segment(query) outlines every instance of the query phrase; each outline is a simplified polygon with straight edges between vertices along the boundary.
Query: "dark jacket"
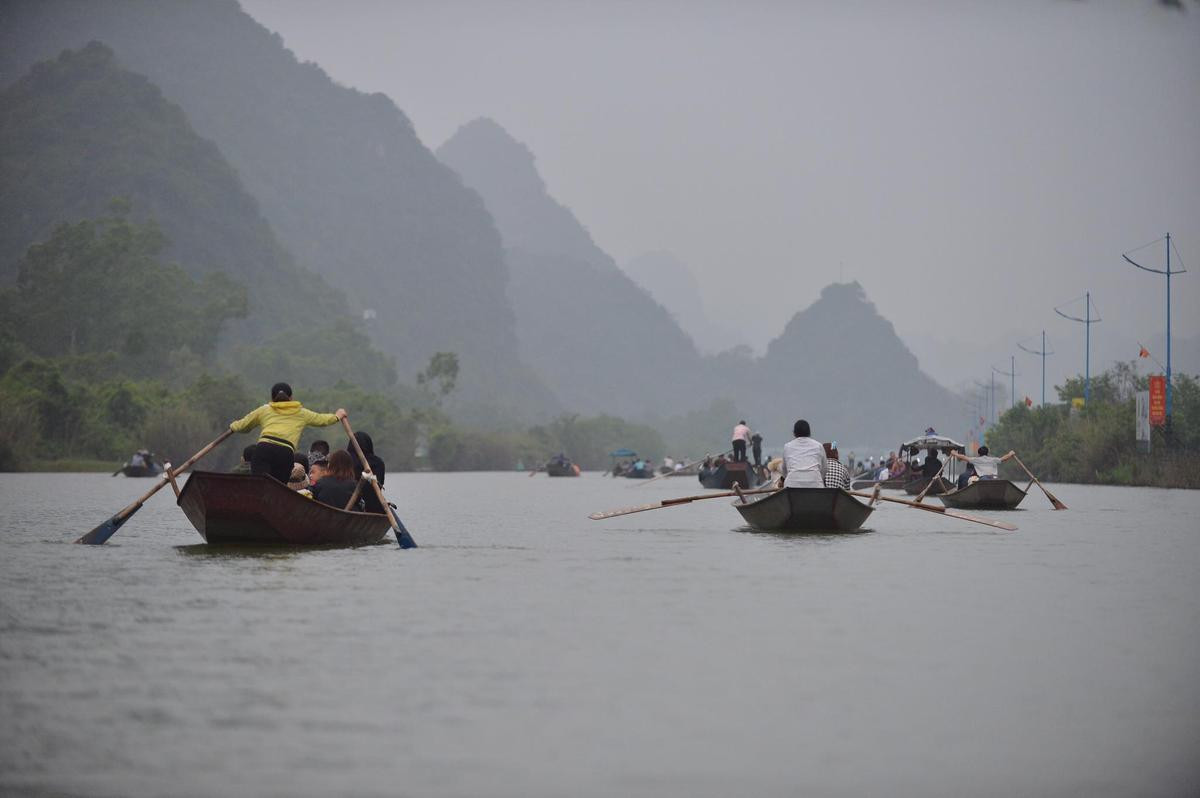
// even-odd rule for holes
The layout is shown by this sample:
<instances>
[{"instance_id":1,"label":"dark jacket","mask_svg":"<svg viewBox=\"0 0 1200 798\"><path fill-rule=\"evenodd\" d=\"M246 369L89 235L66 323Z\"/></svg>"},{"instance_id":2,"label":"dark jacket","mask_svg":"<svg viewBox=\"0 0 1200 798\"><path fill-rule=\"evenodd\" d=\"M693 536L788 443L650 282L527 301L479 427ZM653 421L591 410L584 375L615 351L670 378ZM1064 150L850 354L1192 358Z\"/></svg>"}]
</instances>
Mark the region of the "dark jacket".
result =
<instances>
[{"instance_id":1,"label":"dark jacket","mask_svg":"<svg viewBox=\"0 0 1200 798\"><path fill-rule=\"evenodd\" d=\"M381 487L385 484L386 466L383 460L374 454L373 441L367 432L357 431L354 435ZM374 492L369 485L364 485L362 493L365 504L365 511L381 514L385 513ZM361 478L363 471L362 465L352 444L347 444L347 450L354 461L356 478Z\"/></svg>"},{"instance_id":2,"label":"dark jacket","mask_svg":"<svg viewBox=\"0 0 1200 798\"><path fill-rule=\"evenodd\" d=\"M318 481L311 489L314 500L344 510L354 492L357 482L352 480L339 480L331 476L327 476ZM359 507L351 508L353 510L361 509L362 499L360 494Z\"/></svg>"}]
</instances>

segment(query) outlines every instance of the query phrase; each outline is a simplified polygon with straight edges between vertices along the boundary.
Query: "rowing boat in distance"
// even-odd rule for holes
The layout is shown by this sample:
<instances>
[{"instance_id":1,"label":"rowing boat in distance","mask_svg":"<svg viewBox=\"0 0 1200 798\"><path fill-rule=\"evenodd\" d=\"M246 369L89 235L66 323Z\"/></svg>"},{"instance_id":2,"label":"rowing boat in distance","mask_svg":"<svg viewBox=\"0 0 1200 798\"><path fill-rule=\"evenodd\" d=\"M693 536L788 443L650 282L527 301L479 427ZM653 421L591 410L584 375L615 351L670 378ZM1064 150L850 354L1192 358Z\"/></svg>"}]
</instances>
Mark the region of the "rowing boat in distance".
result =
<instances>
[{"instance_id":1,"label":"rowing boat in distance","mask_svg":"<svg viewBox=\"0 0 1200 798\"><path fill-rule=\"evenodd\" d=\"M748 461L718 461L717 465L706 468L701 468L698 473L699 480L703 487L710 489L729 490L736 485L747 489L757 487L762 481L753 466Z\"/></svg>"},{"instance_id":2,"label":"rowing boat in distance","mask_svg":"<svg viewBox=\"0 0 1200 798\"><path fill-rule=\"evenodd\" d=\"M910 477L906 475L881 481L876 479L868 477L860 477L853 480L851 484L851 489L856 490L872 490L877 483L881 490L903 490Z\"/></svg>"},{"instance_id":3,"label":"rowing boat in distance","mask_svg":"<svg viewBox=\"0 0 1200 798\"><path fill-rule=\"evenodd\" d=\"M906 482L903 487L906 494L915 495L921 494L924 490L926 495L933 496L939 496L951 489L953 487L951 483L939 476L932 479L933 483L926 492L925 488L932 481L924 477L917 477Z\"/></svg>"},{"instance_id":4,"label":"rowing boat in distance","mask_svg":"<svg viewBox=\"0 0 1200 798\"><path fill-rule=\"evenodd\" d=\"M159 463L155 463L149 466L143 465L124 465L119 472L125 476L138 478L145 477L154 477L163 473L163 468Z\"/></svg>"},{"instance_id":5,"label":"rowing boat in distance","mask_svg":"<svg viewBox=\"0 0 1200 798\"><path fill-rule=\"evenodd\" d=\"M384 514L346 511L323 504L300 494L267 476L194 471L189 477L177 501L186 516L207 543L215 545L236 544L261 545L334 545L355 546L378 543L392 527Z\"/></svg>"},{"instance_id":6,"label":"rowing boat in distance","mask_svg":"<svg viewBox=\"0 0 1200 798\"><path fill-rule=\"evenodd\" d=\"M875 508L839 488L784 488L771 493L736 500L732 503L749 526L762 531L833 532L848 532L858 530Z\"/></svg>"},{"instance_id":7,"label":"rowing boat in distance","mask_svg":"<svg viewBox=\"0 0 1200 798\"><path fill-rule=\"evenodd\" d=\"M1016 508L1028 493L1009 480L1001 479L979 479L962 488L940 494L938 497L945 506L960 509L982 509L1011 510Z\"/></svg>"}]
</instances>

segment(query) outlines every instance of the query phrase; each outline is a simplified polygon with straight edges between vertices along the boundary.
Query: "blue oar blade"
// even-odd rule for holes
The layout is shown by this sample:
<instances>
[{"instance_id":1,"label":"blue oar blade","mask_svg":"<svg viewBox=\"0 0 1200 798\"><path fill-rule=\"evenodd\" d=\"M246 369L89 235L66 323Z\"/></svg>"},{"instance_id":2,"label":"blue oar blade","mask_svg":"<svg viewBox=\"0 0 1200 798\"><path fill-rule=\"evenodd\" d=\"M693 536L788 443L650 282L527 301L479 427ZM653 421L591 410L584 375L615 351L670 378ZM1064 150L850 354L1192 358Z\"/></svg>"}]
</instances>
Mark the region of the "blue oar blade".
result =
<instances>
[{"instance_id":1,"label":"blue oar blade","mask_svg":"<svg viewBox=\"0 0 1200 798\"><path fill-rule=\"evenodd\" d=\"M118 513L78 539L74 542L81 544L99 545L104 543L115 534L118 529L132 516L133 511L121 517Z\"/></svg>"},{"instance_id":2,"label":"blue oar blade","mask_svg":"<svg viewBox=\"0 0 1200 798\"><path fill-rule=\"evenodd\" d=\"M415 541L399 519L393 515L395 522L393 529L397 539L400 548L405 549L417 548Z\"/></svg>"}]
</instances>

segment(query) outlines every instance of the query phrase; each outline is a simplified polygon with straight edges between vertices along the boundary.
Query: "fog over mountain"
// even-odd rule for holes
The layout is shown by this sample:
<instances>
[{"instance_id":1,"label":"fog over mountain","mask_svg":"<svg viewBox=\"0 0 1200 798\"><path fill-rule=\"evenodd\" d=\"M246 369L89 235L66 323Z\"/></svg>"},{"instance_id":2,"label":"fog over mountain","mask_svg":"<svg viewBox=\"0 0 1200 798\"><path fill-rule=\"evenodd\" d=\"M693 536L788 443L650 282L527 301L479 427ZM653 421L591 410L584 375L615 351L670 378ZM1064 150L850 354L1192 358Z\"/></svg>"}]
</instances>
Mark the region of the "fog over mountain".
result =
<instances>
[{"instance_id":1,"label":"fog over mountain","mask_svg":"<svg viewBox=\"0 0 1200 798\"><path fill-rule=\"evenodd\" d=\"M1071 349L1050 365L1053 380L1082 369L1083 339L1052 307L1092 289L1106 322L1095 327L1097 366L1126 356L1128 340L1160 330L1162 282L1123 263L1120 253L1172 231L1187 264L1200 263L1200 108L1195 99L1200 63L1200 6L1186 0L1181 11L1152 0L990 0L832 3L598 3L394 3L360 0L349 15L340 5L310 0L245 0L249 12L346 84L386 93L410 114L423 141L436 147L468 119L483 115L500 120L534 151L551 194L585 220L592 235L620 264L647 251L669 250L690 267L714 311L746 285L772 285L743 327L758 351L830 282L858 280L900 333L936 336L980 379L1016 345L989 335L1011 329L1024 339L1044 328ZM1200 275L1190 272L1175 281L1176 334L1200 335Z\"/></svg>"},{"instance_id":2,"label":"fog over mountain","mask_svg":"<svg viewBox=\"0 0 1200 798\"><path fill-rule=\"evenodd\" d=\"M614 413L642 418L653 407L666 403L683 411L708 400L702 378L703 364L692 342L668 312L624 274L593 239L573 213L550 196L536 168L534 154L491 119L478 119L462 127L437 150L438 156L481 195L494 216L504 241L511 280L509 293L516 316L521 357L533 366L568 407L581 411Z\"/></svg>"},{"instance_id":3,"label":"fog over mountain","mask_svg":"<svg viewBox=\"0 0 1200 798\"><path fill-rule=\"evenodd\" d=\"M113 198L127 199L133 218L152 218L169 239L167 254L195 274L222 270L249 289L250 319L234 328L238 337L250 339L288 322L294 307L308 307L333 319L350 316L344 298L315 275L297 268L274 236L258 208L216 146L193 132L184 113L145 78L121 68L110 49L94 42L79 51L65 52L52 62L37 64L31 73L0 93L0 275L7 279L29 246L45 239L58 224L109 215Z\"/></svg>"},{"instance_id":4,"label":"fog over mountain","mask_svg":"<svg viewBox=\"0 0 1200 798\"><path fill-rule=\"evenodd\" d=\"M749 286L745 292L732 295L721 310L714 314L709 311L702 296L699 284L690 268L671 252L656 251L642 254L626 262L622 268L633 280L669 311L703 353L713 354L749 344L749 336L739 329L746 318L753 316L757 309L756 290Z\"/></svg>"},{"instance_id":5,"label":"fog over mountain","mask_svg":"<svg viewBox=\"0 0 1200 798\"><path fill-rule=\"evenodd\" d=\"M499 235L481 202L419 142L407 117L386 96L365 94L335 83L318 65L298 61L277 36L258 24L232 0L163 3L146 0L99 0L87 2L7 2L0 32L0 82L9 83L33 62L96 39L112 47L121 63L156 82L168 99L182 107L197 132L213 141L234 167L282 242L300 262L344 290L355 308L376 311L369 328L375 341L396 360L402 375L411 378L435 351L456 351L462 362L461 394L465 400L484 400L518 410L555 407L557 403L532 372L519 363L511 307L494 299L506 291L507 275Z\"/></svg>"}]
</instances>

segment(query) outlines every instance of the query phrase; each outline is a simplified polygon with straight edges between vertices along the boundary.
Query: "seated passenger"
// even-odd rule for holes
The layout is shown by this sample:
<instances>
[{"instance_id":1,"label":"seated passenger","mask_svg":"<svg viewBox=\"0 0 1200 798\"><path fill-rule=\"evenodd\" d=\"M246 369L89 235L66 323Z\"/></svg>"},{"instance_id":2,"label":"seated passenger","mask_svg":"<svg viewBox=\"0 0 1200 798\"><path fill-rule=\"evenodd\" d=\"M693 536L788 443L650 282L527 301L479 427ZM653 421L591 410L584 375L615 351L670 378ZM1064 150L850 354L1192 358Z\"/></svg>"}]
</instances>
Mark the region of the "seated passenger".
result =
<instances>
[{"instance_id":1,"label":"seated passenger","mask_svg":"<svg viewBox=\"0 0 1200 798\"><path fill-rule=\"evenodd\" d=\"M232 469L231 473L240 474L251 474L251 462L256 448L256 444L251 444L243 449L241 456L241 461Z\"/></svg>"},{"instance_id":2,"label":"seated passenger","mask_svg":"<svg viewBox=\"0 0 1200 798\"><path fill-rule=\"evenodd\" d=\"M330 452L330 447L328 442L323 440L315 440L310 446L308 452L308 458L310 465L314 460L321 459L327 459Z\"/></svg>"},{"instance_id":3,"label":"seated passenger","mask_svg":"<svg viewBox=\"0 0 1200 798\"><path fill-rule=\"evenodd\" d=\"M823 445L811 437L810 425L805 419L795 421L793 429L794 438L784 445L782 470L784 475L782 487L797 488L812 487L819 488L824 487L824 477L827 471L827 459Z\"/></svg>"},{"instance_id":4,"label":"seated passenger","mask_svg":"<svg viewBox=\"0 0 1200 798\"><path fill-rule=\"evenodd\" d=\"M970 463L968 463L962 474L958 477L957 484L957 488L960 489L964 488L977 478L974 466Z\"/></svg>"},{"instance_id":5,"label":"seated passenger","mask_svg":"<svg viewBox=\"0 0 1200 798\"><path fill-rule=\"evenodd\" d=\"M840 488L846 490L850 490L850 476L849 471L839 460L838 450L831 444L825 443L824 450L827 458L826 471L824 475L824 483L826 488Z\"/></svg>"},{"instance_id":6,"label":"seated passenger","mask_svg":"<svg viewBox=\"0 0 1200 798\"><path fill-rule=\"evenodd\" d=\"M386 474L386 466L384 461L374 453L372 436L363 431L356 431L354 436L365 456L369 465L377 480L380 487L384 486ZM380 504L374 490L368 486L364 486L361 495L367 512L383 514L384 510ZM352 459L355 480L359 479L363 472L363 467L352 445L348 444L346 451Z\"/></svg>"},{"instance_id":7,"label":"seated passenger","mask_svg":"<svg viewBox=\"0 0 1200 798\"><path fill-rule=\"evenodd\" d=\"M302 491L309 487L308 476L303 467L300 463L296 463L293 467L292 473L287 484L290 489L294 491Z\"/></svg>"},{"instance_id":8,"label":"seated passenger","mask_svg":"<svg viewBox=\"0 0 1200 798\"><path fill-rule=\"evenodd\" d=\"M311 462L309 469L309 479L310 485L314 485L328 473L328 459L323 456L319 456Z\"/></svg>"},{"instance_id":9,"label":"seated passenger","mask_svg":"<svg viewBox=\"0 0 1200 798\"><path fill-rule=\"evenodd\" d=\"M347 452L338 450L330 455L327 473L311 489L313 498L325 504L341 509L345 509L357 486L351 458ZM361 494L356 506L350 509L360 510L362 503Z\"/></svg>"}]
</instances>

